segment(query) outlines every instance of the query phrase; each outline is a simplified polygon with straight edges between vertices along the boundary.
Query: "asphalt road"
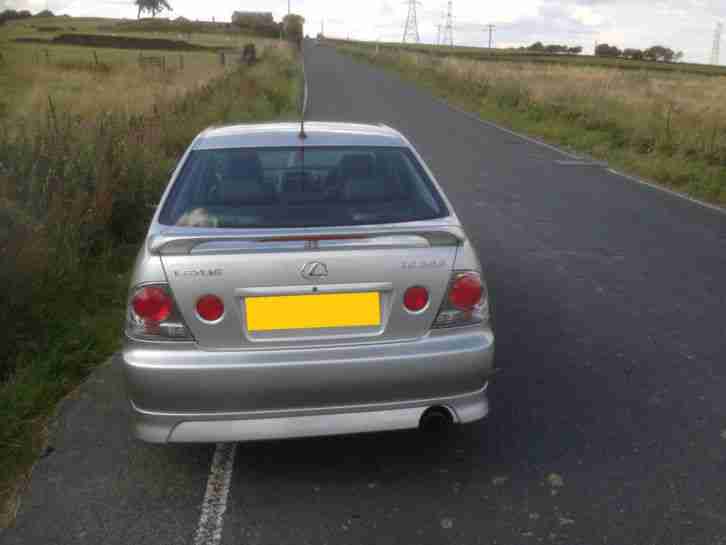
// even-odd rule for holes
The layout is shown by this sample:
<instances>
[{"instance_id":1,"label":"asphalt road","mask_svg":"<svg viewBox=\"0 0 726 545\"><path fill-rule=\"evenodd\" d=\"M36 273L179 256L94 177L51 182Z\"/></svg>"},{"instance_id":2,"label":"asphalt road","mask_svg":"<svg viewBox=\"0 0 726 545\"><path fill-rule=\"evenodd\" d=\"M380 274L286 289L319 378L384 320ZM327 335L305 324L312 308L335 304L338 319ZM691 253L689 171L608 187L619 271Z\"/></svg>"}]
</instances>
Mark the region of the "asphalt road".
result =
<instances>
[{"instance_id":1,"label":"asphalt road","mask_svg":"<svg viewBox=\"0 0 726 545\"><path fill-rule=\"evenodd\" d=\"M566 156L460 114L396 76L342 56L327 47L309 47L305 56L310 92L309 119L384 122L405 133L437 174L479 250L493 294L500 374L491 389L493 414L486 420L431 442L415 432L237 445L221 544L514 544L719 545L726 539L726 215L622 178L599 166L571 164ZM0 535L2 544L79 543L128 544L193 543L215 446L151 447L129 439L117 364L103 367L64 407L50 434L54 450L38 464L14 528Z\"/></svg>"}]
</instances>

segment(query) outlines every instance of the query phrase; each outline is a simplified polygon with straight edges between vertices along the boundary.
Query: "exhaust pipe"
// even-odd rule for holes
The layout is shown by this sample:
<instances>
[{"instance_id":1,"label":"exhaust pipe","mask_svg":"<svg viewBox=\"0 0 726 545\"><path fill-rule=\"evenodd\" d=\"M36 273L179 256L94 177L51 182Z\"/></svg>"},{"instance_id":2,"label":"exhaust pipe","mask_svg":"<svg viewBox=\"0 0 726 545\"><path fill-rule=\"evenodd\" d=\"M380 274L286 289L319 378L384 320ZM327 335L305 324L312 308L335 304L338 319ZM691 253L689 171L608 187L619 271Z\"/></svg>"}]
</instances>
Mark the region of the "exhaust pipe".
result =
<instances>
[{"instance_id":1,"label":"exhaust pipe","mask_svg":"<svg viewBox=\"0 0 726 545\"><path fill-rule=\"evenodd\" d=\"M433 406L425 410L420 419L419 426L420 431L439 433L449 428L453 423L453 417L449 409L442 406Z\"/></svg>"}]
</instances>

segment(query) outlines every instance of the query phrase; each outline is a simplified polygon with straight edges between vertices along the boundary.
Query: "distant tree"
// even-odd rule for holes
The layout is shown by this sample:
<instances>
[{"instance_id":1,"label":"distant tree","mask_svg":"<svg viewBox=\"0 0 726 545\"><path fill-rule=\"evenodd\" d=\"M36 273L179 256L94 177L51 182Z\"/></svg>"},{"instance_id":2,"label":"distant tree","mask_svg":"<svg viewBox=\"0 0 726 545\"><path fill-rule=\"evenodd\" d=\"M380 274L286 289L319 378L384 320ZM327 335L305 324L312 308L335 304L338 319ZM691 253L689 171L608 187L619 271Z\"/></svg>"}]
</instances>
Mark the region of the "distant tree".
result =
<instances>
[{"instance_id":1,"label":"distant tree","mask_svg":"<svg viewBox=\"0 0 726 545\"><path fill-rule=\"evenodd\" d=\"M684 56L684 52L682 51L677 51L679 52L675 53L673 60L675 62L680 62L683 60Z\"/></svg>"},{"instance_id":2,"label":"distant tree","mask_svg":"<svg viewBox=\"0 0 726 545\"><path fill-rule=\"evenodd\" d=\"M35 17L53 17L55 16L53 12L49 10L45 9L47 10L44 10L35 14Z\"/></svg>"},{"instance_id":3,"label":"distant tree","mask_svg":"<svg viewBox=\"0 0 726 545\"><path fill-rule=\"evenodd\" d=\"M235 11L232 15L232 24L240 29L254 34L273 38L280 36L281 25L275 22L272 13L256 12L247 12Z\"/></svg>"},{"instance_id":4,"label":"distant tree","mask_svg":"<svg viewBox=\"0 0 726 545\"><path fill-rule=\"evenodd\" d=\"M304 32L304 24L305 20L302 16L295 14L288 14L283 19L283 32L286 39L301 45Z\"/></svg>"},{"instance_id":5,"label":"distant tree","mask_svg":"<svg viewBox=\"0 0 726 545\"><path fill-rule=\"evenodd\" d=\"M622 54L624 58L635 60L643 60L644 54L642 50L638 49L630 48L626 48Z\"/></svg>"},{"instance_id":6,"label":"distant tree","mask_svg":"<svg viewBox=\"0 0 726 545\"><path fill-rule=\"evenodd\" d=\"M159 13L160 13L164 10L170 10L172 9L169 3L165 0L135 0L135 4L137 5L138 9L137 15L137 19L140 18L142 12L149 12L153 18Z\"/></svg>"},{"instance_id":7,"label":"distant tree","mask_svg":"<svg viewBox=\"0 0 726 545\"><path fill-rule=\"evenodd\" d=\"M667 62L672 62L675 56L675 52L671 49L667 47L660 45L656 45L649 48L644 51L644 58L648 60L654 61Z\"/></svg>"},{"instance_id":8,"label":"distant tree","mask_svg":"<svg viewBox=\"0 0 726 545\"><path fill-rule=\"evenodd\" d=\"M617 57L621 56L622 52L619 48L615 46L611 46L605 43L601 44L598 44L595 50L595 56L613 57Z\"/></svg>"},{"instance_id":9,"label":"distant tree","mask_svg":"<svg viewBox=\"0 0 726 545\"><path fill-rule=\"evenodd\" d=\"M275 24L272 13L254 12L248 12L234 11L232 15L232 23L241 27L259 27L270 26Z\"/></svg>"},{"instance_id":10,"label":"distant tree","mask_svg":"<svg viewBox=\"0 0 726 545\"><path fill-rule=\"evenodd\" d=\"M11 9L7 9L0 13L0 25L1 25L8 21L27 18L31 17L33 15L27 10L18 11Z\"/></svg>"},{"instance_id":11,"label":"distant tree","mask_svg":"<svg viewBox=\"0 0 726 545\"><path fill-rule=\"evenodd\" d=\"M578 46L572 48L565 45L555 44L544 45L542 42L537 42L524 49L532 52L554 54L578 54L582 52L582 47Z\"/></svg>"}]
</instances>

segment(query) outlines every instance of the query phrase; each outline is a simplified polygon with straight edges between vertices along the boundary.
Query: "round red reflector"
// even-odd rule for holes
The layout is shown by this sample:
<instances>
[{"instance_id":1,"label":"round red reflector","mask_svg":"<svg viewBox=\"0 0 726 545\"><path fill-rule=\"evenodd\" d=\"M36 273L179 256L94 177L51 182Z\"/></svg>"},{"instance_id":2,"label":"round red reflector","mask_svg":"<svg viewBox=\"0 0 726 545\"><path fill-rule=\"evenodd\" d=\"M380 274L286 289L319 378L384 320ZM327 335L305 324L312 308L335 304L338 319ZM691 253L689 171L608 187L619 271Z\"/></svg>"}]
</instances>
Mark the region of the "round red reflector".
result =
<instances>
[{"instance_id":1,"label":"round red reflector","mask_svg":"<svg viewBox=\"0 0 726 545\"><path fill-rule=\"evenodd\" d=\"M221 299L214 295L205 295L198 300L196 306L197 312L201 318L207 321L216 321L221 318L224 313L224 305Z\"/></svg>"},{"instance_id":2,"label":"round red reflector","mask_svg":"<svg viewBox=\"0 0 726 545\"><path fill-rule=\"evenodd\" d=\"M451 305L458 309L468 311L473 309L481 300L483 293L483 287L479 275L468 273L460 275L456 278L449 292L449 301Z\"/></svg>"},{"instance_id":3,"label":"round red reflector","mask_svg":"<svg viewBox=\"0 0 726 545\"><path fill-rule=\"evenodd\" d=\"M412 312L418 312L425 308L428 303L429 297L428 292L425 287L415 286L417 287L412 287L406 290L403 301L406 309Z\"/></svg>"},{"instance_id":4,"label":"round red reflector","mask_svg":"<svg viewBox=\"0 0 726 545\"><path fill-rule=\"evenodd\" d=\"M148 321L160 322L168 318L171 313L173 303L171 297L167 294L165 290L159 287L145 287L138 291L134 296L132 300L132 306L135 313L141 318Z\"/></svg>"}]
</instances>

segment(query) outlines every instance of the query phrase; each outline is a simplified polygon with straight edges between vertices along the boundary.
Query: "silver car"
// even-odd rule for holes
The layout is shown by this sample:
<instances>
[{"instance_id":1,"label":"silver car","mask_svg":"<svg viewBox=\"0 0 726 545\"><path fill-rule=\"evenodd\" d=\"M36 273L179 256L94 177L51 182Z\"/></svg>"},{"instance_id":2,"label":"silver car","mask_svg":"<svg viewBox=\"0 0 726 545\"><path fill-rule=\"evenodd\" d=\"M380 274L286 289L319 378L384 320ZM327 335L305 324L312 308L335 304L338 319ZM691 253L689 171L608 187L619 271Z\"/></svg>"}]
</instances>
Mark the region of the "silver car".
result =
<instances>
[{"instance_id":1,"label":"silver car","mask_svg":"<svg viewBox=\"0 0 726 545\"><path fill-rule=\"evenodd\" d=\"M303 132L298 124L239 125L208 129L196 137L180 161L163 196L137 258L131 284L122 357L136 436L148 442L211 442L273 439L407 429L430 423L468 423L482 418L489 412L486 391L493 367L494 337L489 321L488 294L477 255L446 197L419 155L401 134L387 126L334 123L306 123Z\"/></svg>"}]
</instances>

